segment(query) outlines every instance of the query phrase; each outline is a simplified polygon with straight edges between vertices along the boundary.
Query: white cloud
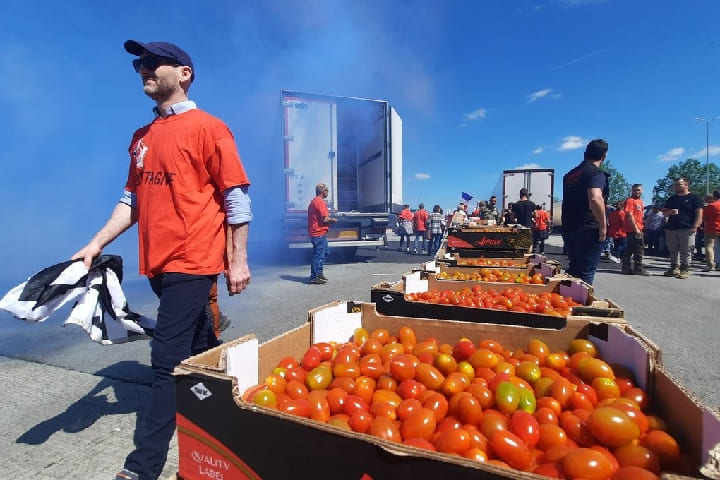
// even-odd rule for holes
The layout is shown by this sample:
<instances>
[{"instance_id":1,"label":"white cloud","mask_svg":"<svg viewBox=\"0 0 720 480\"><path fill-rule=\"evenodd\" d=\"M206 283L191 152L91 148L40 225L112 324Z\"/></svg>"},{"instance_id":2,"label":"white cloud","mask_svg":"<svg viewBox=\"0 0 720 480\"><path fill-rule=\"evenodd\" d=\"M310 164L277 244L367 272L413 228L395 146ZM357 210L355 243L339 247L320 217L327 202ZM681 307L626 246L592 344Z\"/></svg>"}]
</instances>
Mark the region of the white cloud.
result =
<instances>
[{"instance_id":1,"label":"white cloud","mask_svg":"<svg viewBox=\"0 0 720 480\"><path fill-rule=\"evenodd\" d=\"M466 121L475 121L481 119L485 119L487 114L487 109L483 108L479 108L474 111L469 113L465 113L462 118Z\"/></svg>"},{"instance_id":2,"label":"white cloud","mask_svg":"<svg viewBox=\"0 0 720 480\"><path fill-rule=\"evenodd\" d=\"M714 146L711 145L709 148L710 149L704 148L698 152L693 155L688 156L692 158L699 159L706 158L706 156L714 156L720 155L720 146ZM709 150L709 155L707 153Z\"/></svg>"},{"instance_id":3,"label":"white cloud","mask_svg":"<svg viewBox=\"0 0 720 480\"><path fill-rule=\"evenodd\" d=\"M543 168L538 164L534 163L527 163L529 164L525 164L512 168L516 170L529 169L539 169Z\"/></svg>"},{"instance_id":4,"label":"white cloud","mask_svg":"<svg viewBox=\"0 0 720 480\"><path fill-rule=\"evenodd\" d=\"M431 178L431 175L424 173L416 173L414 176L415 179L420 180L427 180Z\"/></svg>"},{"instance_id":5,"label":"white cloud","mask_svg":"<svg viewBox=\"0 0 720 480\"><path fill-rule=\"evenodd\" d=\"M551 94L554 91L550 88L540 90L528 95L527 94L528 99L528 103L532 103Z\"/></svg>"},{"instance_id":6,"label":"white cloud","mask_svg":"<svg viewBox=\"0 0 720 480\"><path fill-rule=\"evenodd\" d=\"M665 153L657 156L657 159L662 162L673 162L677 160L685 151L685 149L681 147L676 147L669 150ZM705 150L702 151L704 156Z\"/></svg>"},{"instance_id":7,"label":"white cloud","mask_svg":"<svg viewBox=\"0 0 720 480\"><path fill-rule=\"evenodd\" d=\"M535 155L542 153L544 151L543 147L538 147L533 150L532 149L532 154L537 154Z\"/></svg>"},{"instance_id":8,"label":"white cloud","mask_svg":"<svg viewBox=\"0 0 720 480\"><path fill-rule=\"evenodd\" d=\"M583 148L587 142L578 136L567 136L563 138L563 142L558 149L560 151L577 150L575 149Z\"/></svg>"}]
</instances>

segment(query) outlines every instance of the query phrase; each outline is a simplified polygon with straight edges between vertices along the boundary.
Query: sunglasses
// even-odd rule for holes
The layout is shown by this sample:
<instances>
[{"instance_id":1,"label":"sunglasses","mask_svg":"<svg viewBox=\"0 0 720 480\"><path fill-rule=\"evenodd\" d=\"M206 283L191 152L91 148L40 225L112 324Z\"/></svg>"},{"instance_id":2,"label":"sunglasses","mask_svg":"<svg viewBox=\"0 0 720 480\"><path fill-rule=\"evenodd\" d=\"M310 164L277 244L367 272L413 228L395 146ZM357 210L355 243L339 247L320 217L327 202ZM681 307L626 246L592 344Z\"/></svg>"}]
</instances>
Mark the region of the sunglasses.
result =
<instances>
[{"instance_id":1,"label":"sunglasses","mask_svg":"<svg viewBox=\"0 0 720 480\"><path fill-rule=\"evenodd\" d=\"M135 71L138 72L141 67L150 70L154 70L163 65L179 66L181 64L175 59L166 57L156 56L148 56L144 57L133 59L132 64Z\"/></svg>"}]
</instances>

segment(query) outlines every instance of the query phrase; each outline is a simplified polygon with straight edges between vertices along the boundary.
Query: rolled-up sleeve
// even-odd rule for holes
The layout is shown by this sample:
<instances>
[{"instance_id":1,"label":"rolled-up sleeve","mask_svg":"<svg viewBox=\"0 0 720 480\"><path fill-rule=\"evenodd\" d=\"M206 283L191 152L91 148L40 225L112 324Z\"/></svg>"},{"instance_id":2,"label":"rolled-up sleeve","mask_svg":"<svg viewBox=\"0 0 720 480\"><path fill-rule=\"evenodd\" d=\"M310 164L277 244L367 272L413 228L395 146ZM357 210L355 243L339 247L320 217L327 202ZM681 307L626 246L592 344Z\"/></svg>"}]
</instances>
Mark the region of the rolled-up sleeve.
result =
<instances>
[{"instance_id":1,"label":"rolled-up sleeve","mask_svg":"<svg viewBox=\"0 0 720 480\"><path fill-rule=\"evenodd\" d=\"M251 222L253 218L251 207L251 200L248 194L248 186L231 187L223 191L225 211L227 216L226 221L228 225L233 225Z\"/></svg>"}]
</instances>

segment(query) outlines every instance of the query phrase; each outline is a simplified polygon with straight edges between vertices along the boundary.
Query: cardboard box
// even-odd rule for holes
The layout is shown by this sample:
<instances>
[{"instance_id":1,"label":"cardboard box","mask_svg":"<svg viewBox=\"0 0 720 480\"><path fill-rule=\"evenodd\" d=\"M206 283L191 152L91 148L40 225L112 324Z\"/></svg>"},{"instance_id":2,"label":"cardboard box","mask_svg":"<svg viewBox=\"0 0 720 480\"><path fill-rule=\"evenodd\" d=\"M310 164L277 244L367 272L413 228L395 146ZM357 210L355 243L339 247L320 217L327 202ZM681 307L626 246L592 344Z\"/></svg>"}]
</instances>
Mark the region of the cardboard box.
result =
<instances>
[{"instance_id":1,"label":"cardboard box","mask_svg":"<svg viewBox=\"0 0 720 480\"><path fill-rule=\"evenodd\" d=\"M458 250L465 252L469 250L517 252L521 252L519 256L529 252L532 245L532 230L519 226L507 227L493 226L485 227L452 227L448 229L447 240L447 250L451 252Z\"/></svg>"},{"instance_id":2,"label":"cardboard box","mask_svg":"<svg viewBox=\"0 0 720 480\"><path fill-rule=\"evenodd\" d=\"M525 313L452 305L446 305L409 301L405 300L405 293L421 293L431 290L443 290L458 291L466 287L471 288L475 285L480 285L485 289L493 289L500 291L508 287L517 287L528 293L541 293L548 292L570 297L584 306L574 308L570 319L583 318L594 321L617 323L626 323L623 309L614 302L608 299L602 300L595 298L593 287L577 278L562 276L546 278L546 284L519 284L515 283L444 280L437 279L437 274L425 271L413 271L403 275L402 280L394 283L385 282L371 286L371 302L376 303L378 312L387 315L397 315L420 318L429 318L509 325L520 325L530 327L560 329L565 328L566 318L534 313Z\"/></svg>"},{"instance_id":3,"label":"cardboard box","mask_svg":"<svg viewBox=\"0 0 720 480\"><path fill-rule=\"evenodd\" d=\"M401 445L370 436L336 429L331 426L246 403L239 398L241 393L270 374L280 358L289 355L299 358L312 343L324 341L347 341L358 326L371 330L382 327L396 333L402 325L414 328L419 339L434 335L441 342L453 342L465 336L474 340L493 338L509 349L524 348L530 338L540 338L553 350L565 349L573 338L591 338L607 362L625 366L633 372L639 385L650 393L655 410L667 420L670 432L679 440L684 451L690 454L695 466L707 461L709 448L720 441L720 419L693 401L658 364L659 351L651 342L629 328L578 320L570 322L563 331L411 318L381 316L369 303L336 302L310 311L310 322L260 345L253 336L244 337L183 361L175 372L176 379L179 458L179 478L186 480L224 479L334 478L372 480L406 478L450 478L454 480L503 479L543 479L538 476Z\"/></svg>"}]
</instances>

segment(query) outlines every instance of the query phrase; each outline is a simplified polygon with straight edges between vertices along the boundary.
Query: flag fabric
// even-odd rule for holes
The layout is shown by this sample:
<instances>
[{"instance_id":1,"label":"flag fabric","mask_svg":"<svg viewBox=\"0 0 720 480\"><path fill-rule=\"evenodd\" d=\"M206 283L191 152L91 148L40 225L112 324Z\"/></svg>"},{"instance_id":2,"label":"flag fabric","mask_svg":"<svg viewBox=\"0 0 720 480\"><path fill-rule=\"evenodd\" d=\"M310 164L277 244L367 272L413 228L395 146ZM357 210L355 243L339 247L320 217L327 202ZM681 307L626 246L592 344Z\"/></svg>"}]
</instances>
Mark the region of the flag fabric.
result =
<instances>
[{"instance_id":1,"label":"flag fabric","mask_svg":"<svg viewBox=\"0 0 720 480\"><path fill-rule=\"evenodd\" d=\"M122 257L113 255L101 255L94 260L89 271L81 259L63 262L46 268L30 277L27 281L11 289L0 301L0 308L27 322L42 322L65 304L77 299L64 325L73 324L78 325L85 330L93 341L106 345L115 344L140 339L146 339L152 335L157 321L143 316L129 310L128 303L120 285L122 280Z\"/></svg>"},{"instance_id":2,"label":"flag fabric","mask_svg":"<svg viewBox=\"0 0 720 480\"><path fill-rule=\"evenodd\" d=\"M462 192L462 199L466 202L472 200L473 196L465 192Z\"/></svg>"}]
</instances>

